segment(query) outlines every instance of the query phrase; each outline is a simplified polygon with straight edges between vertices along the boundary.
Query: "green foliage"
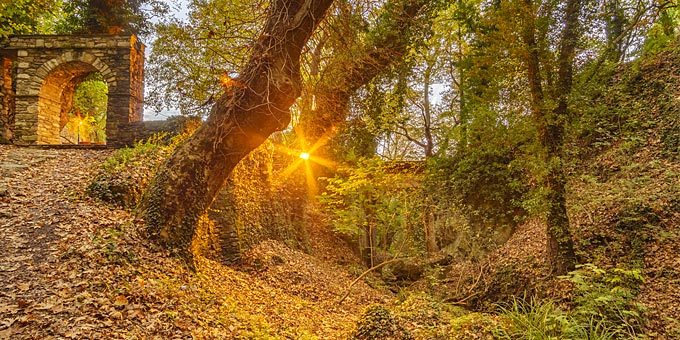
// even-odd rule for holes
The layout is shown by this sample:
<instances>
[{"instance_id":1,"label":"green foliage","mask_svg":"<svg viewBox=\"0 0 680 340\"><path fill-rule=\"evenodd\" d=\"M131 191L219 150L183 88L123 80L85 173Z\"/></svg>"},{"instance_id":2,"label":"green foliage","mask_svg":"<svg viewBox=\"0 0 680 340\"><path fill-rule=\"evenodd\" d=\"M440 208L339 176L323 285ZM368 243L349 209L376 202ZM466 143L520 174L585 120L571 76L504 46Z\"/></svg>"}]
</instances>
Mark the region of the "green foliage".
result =
<instances>
[{"instance_id":1,"label":"green foliage","mask_svg":"<svg viewBox=\"0 0 680 340\"><path fill-rule=\"evenodd\" d=\"M61 11L64 3L60 0L12 0L0 2L0 39L5 38L12 34L40 34L53 33L53 25L63 14Z\"/></svg>"},{"instance_id":2,"label":"green foliage","mask_svg":"<svg viewBox=\"0 0 680 340\"><path fill-rule=\"evenodd\" d=\"M495 337L499 339L526 340L566 339L581 340L601 340L620 339L617 331L606 326L603 322L599 322L594 319L588 319L582 322L569 313L562 310L552 302L534 299L526 300L514 299L508 308L501 308L501 316L504 320L503 324L498 325L494 333Z\"/></svg>"},{"instance_id":3,"label":"green foliage","mask_svg":"<svg viewBox=\"0 0 680 340\"><path fill-rule=\"evenodd\" d=\"M394 340L402 340L413 339L411 335L403 327L392 315L388 309L381 305L374 304L366 308L358 322L355 331L350 338L354 340L371 340L375 339Z\"/></svg>"},{"instance_id":4,"label":"green foliage","mask_svg":"<svg viewBox=\"0 0 680 340\"><path fill-rule=\"evenodd\" d=\"M368 158L374 156L377 146L377 137L373 130L369 128L361 117L357 117L348 120L343 124L343 128L329 141L329 147L333 154L333 159L348 162L355 162L362 158Z\"/></svg>"},{"instance_id":5,"label":"green foliage","mask_svg":"<svg viewBox=\"0 0 680 340\"><path fill-rule=\"evenodd\" d=\"M145 35L152 34L151 17L166 14L168 5L163 2L154 0L23 0L0 1L0 39L12 34L62 34L85 33L106 33L115 34L123 32Z\"/></svg>"},{"instance_id":6,"label":"green foliage","mask_svg":"<svg viewBox=\"0 0 680 340\"><path fill-rule=\"evenodd\" d=\"M361 159L355 167L347 166L339 168L336 177L327 179L326 191L319 197L324 209L328 212L336 232L346 235L359 244L360 249L367 251L363 256L374 256L378 253L397 253L403 250L409 250L404 245L422 241L421 227L422 215L422 200L419 196L418 185L422 176L413 173L408 167L409 163L391 163L374 158L372 159ZM369 257L367 264L373 263Z\"/></svg>"},{"instance_id":7,"label":"green foliage","mask_svg":"<svg viewBox=\"0 0 680 340\"><path fill-rule=\"evenodd\" d=\"M592 264L579 265L576 270L560 278L571 282L574 287L574 298L569 309L565 310L550 300L541 300L537 298L523 299L514 298L507 306L500 308L500 315L503 321L496 329L495 336L501 339L607 339L646 339L642 332L645 322L643 306L635 301L639 285L645 282L640 271L617 268L609 270L602 269Z\"/></svg>"},{"instance_id":8,"label":"green foliage","mask_svg":"<svg viewBox=\"0 0 680 340\"><path fill-rule=\"evenodd\" d=\"M161 17L168 12L168 6L165 2L157 0L72 0L65 3L64 8L66 14L56 26L58 33L66 34L71 33L102 34L111 34L130 33L142 36L147 36L152 34L153 25L151 21L152 17Z\"/></svg>"},{"instance_id":9,"label":"green foliage","mask_svg":"<svg viewBox=\"0 0 680 340\"><path fill-rule=\"evenodd\" d=\"M500 338L513 339L562 339L563 334L570 333L571 321L565 313L561 310L552 302L542 302L538 300L523 301L518 299L514 299L508 308L501 308L501 313L507 320L507 329L499 331Z\"/></svg>"},{"instance_id":10,"label":"green foliage","mask_svg":"<svg viewBox=\"0 0 680 340\"><path fill-rule=\"evenodd\" d=\"M644 314L645 310L643 305L635 301L640 285L646 281L639 270L616 268L609 270L602 269L592 264L577 265L578 269L563 277L575 285L576 295L574 301L575 306L572 311L573 316L579 323L594 322L602 327L609 329L627 339L634 339L639 337L645 324Z\"/></svg>"},{"instance_id":11,"label":"green foliage","mask_svg":"<svg viewBox=\"0 0 680 340\"><path fill-rule=\"evenodd\" d=\"M154 170L160 163L187 135L183 134L172 138L168 144L166 141L166 134L158 134L145 141L139 141L131 148L117 149L112 156L104 161L99 172L88 186L87 190L90 195L101 200L126 208L134 208L140 201L146 187L151 179Z\"/></svg>"},{"instance_id":12,"label":"green foliage","mask_svg":"<svg viewBox=\"0 0 680 340\"><path fill-rule=\"evenodd\" d=\"M245 63L252 41L259 31L265 8L264 3L240 0L192 0L189 4L188 20L184 22L174 19L167 19L156 26L157 31L148 60L148 84L153 84L145 100L158 111L169 109L179 109L183 114L207 115L213 103L224 90L225 83L238 72Z\"/></svg>"},{"instance_id":13,"label":"green foliage","mask_svg":"<svg viewBox=\"0 0 680 340\"><path fill-rule=\"evenodd\" d=\"M652 54L660 52L675 41L679 35L678 27L680 26L680 4L676 1L669 1L665 4L665 8L661 10L658 15L658 19L652 24L647 33L642 50L643 54Z\"/></svg>"}]
</instances>

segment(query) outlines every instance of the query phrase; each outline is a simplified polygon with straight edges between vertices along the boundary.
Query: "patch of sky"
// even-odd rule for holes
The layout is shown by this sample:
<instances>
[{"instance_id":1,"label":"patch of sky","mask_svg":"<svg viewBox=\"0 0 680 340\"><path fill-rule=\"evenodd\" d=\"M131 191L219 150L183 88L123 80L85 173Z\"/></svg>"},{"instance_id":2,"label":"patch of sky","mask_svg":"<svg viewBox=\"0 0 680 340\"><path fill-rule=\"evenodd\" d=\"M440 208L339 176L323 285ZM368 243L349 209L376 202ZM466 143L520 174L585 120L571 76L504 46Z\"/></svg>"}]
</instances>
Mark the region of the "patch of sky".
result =
<instances>
[{"instance_id":1,"label":"patch of sky","mask_svg":"<svg viewBox=\"0 0 680 340\"><path fill-rule=\"evenodd\" d=\"M190 0L162 0L168 5L169 11L166 16L153 16L151 20L155 25L165 19L174 18L180 21L185 21L188 17ZM158 112L149 107L145 107L144 112L144 121L151 121L164 120L171 116L180 115L179 109L169 109ZM147 37L145 43L147 46L146 55L150 55L152 52L152 44L156 37L153 33ZM144 87L148 88L153 87L153 84L146 83ZM144 92L148 92L146 88Z\"/></svg>"}]
</instances>

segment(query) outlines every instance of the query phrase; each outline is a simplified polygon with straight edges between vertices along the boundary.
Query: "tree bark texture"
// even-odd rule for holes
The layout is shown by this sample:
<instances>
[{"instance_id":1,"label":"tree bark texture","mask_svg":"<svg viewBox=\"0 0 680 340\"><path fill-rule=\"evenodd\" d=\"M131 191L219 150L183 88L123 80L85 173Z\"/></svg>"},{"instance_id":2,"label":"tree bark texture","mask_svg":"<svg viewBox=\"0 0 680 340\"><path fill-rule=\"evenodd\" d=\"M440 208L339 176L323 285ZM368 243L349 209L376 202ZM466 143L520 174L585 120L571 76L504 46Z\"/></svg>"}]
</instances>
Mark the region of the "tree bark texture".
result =
<instances>
[{"instance_id":1,"label":"tree bark texture","mask_svg":"<svg viewBox=\"0 0 680 340\"><path fill-rule=\"evenodd\" d=\"M169 248L178 250L183 257L191 258L190 248L199 218L211 204L230 173L239 161L260 144L272 133L286 127L291 119L289 109L301 92L300 61L301 51L315 28L322 19L333 0L276 0L271 2L267 21L261 34L254 45L250 58L238 77L229 82L225 93L218 99L205 123L185 143L180 146L158 170L142 202L140 211L146 223L149 236Z\"/></svg>"},{"instance_id":2,"label":"tree bark texture","mask_svg":"<svg viewBox=\"0 0 680 340\"><path fill-rule=\"evenodd\" d=\"M535 16L533 12L531 0L526 0L525 5L528 13L524 26L523 38L527 48L526 61L528 78L532 100L533 115L537 126L540 142L544 149L544 158L547 169L547 173L543 183L548 192L546 198L548 206L546 213L547 241L547 262L553 274L562 275L574 269L576 260L566 207L566 178L563 167L563 153L565 124L568 119L568 101L572 88L574 52L578 38L577 26L580 9L580 0L567 0L565 9L564 24L557 63L557 82L555 91L549 91L556 94L558 98L550 98L558 105L553 109L549 109L546 104L541 76L539 52L535 36Z\"/></svg>"},{"instance_id":3,"label":"tree bark texture","mask_svg":"<svg viewBox=\"0 0 680 340\"><path fill-rule=\"evenodd\" d=\"M431 1L427 0L389 0L383 7L387 14L374 29L378 33L356 52L339 54L328 62L328 66L322 72L322 79L314 90L316 101L316 109L304 112L301 118L302 130L308 143L314 144L328 134L331 129L345 120L347 106L352 95L361 87L367 84L374 78L406 54L408 45L412 42L412 28L417 18Z\"/></svg>"}]
</instances>

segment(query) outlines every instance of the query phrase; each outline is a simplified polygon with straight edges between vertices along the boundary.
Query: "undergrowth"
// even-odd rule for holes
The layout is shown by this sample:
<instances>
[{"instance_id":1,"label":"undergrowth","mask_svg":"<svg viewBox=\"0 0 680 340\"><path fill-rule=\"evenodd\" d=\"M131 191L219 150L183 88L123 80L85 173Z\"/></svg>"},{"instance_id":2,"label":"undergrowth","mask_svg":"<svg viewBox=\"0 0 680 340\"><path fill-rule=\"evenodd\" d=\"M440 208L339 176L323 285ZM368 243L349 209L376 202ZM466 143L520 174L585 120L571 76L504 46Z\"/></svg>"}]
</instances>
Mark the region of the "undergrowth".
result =
<instances>
[{"instance_id":1,"label":"undergrowth","mask_svg":"<svg viewBox=\"0 0 680 340\"><path fill-rule=\"evenodd\" d=\"M191 134L187 132L168 138L168 133L159 133L146 140L135 143L133 147L116 150L113 155L104 161L97 174L89 184L86 189L90 195L103 201L128 209L134 208L140 200L145 189L148 184L155 169L176 147Z\"/></svg>"},{"instance_id":2,"label":"undergrowth","mask_svg":"<svg viewBox=\"0 0 680 340\"><path fill-rule=\"evenodd\" d=\"M605 270L591 264L585 264L561 278L570 282L574 285L575 294L571 308L565 308L550 300L540 300L536 298L515 298L505 306L499 307L501 317L505 321L493 332L498 339L582 339L586 340L609 339L648 339L641 331L645 324L644 307L635 301L636 293L644 279L638 270L630 270L619 268Z\"/></svg>"}]
</instances>

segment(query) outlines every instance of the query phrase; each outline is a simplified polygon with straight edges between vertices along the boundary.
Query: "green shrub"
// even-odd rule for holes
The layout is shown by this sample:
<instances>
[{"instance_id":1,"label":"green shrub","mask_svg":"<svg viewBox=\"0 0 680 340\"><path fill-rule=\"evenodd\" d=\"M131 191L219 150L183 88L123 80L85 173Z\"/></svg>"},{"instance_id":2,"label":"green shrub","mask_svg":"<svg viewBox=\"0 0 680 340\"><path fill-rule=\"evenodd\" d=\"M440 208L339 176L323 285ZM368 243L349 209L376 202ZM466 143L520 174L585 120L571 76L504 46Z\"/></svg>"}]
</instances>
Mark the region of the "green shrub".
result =
<instances>
[{"instance_id":1,"label":"green shrub","mask_svg":"<svg viewBox=\"0 0 680 340\"><path fill-rule=\"evenodd\" d=\"M367 307L357 323L355 333L349 338L355 340L376 340L381 339L406 340L413 339L409 333L404 328L392 315L388 309L381 305L374 304Z\"/></svg>"},{"instance_id":2,"label":"green shrub","mask_svg":"<svg viewBox=\"0 0 680 340\"><path fill-rule=\"evenodd\" d=\"M574 285L575 293L572 309L564 311L551 301L515 299L507 307L501 308L501 314L506 321L497 333L499 338L508 339L643 339L647 337L641 332L645 325L644 306L635 301L639 286L644 280L639 270L616 268L609 270L604 270L592 264L585 264L561 278L569 281Z\"/></svg>"},{"instance_id":3,"label":"green shrub","mask_svg":"<svg viewBox=\"0 0 680 340\"><path fill-rule=\"evenodd\" d=\"M443 302L429 295L422 293L402 293L401 302L395 309L395 314L398 318L416 339L428 339L432 340L445 339L449 339L452 332L452 321L467 312L461 307L454 306Z\"/></svg>"},{"instance_id":4,"label":"green shrub","mask_svg":"<svg viewBox=\"0 0 680 340\"><path fill-rule=\"evenodd\" d=\"M646 321L644 315L645 307L634 300L639 290L639 285L645 282L644 278L639 270L635 269L631 270L619 268L608 270L602 269L592 264L578 265L576 270L563 277L575 285L576 293L572 315L581 324L594 324L606 329L610 329L626 339L635 339L640 337Z\"/></svg>"},{"instance_id":5,"label":"green shrub","mask_svg":"<svg viewBox=\"0 0 680 340\"><path fill-rule=\"evenodd\" d=\"M87 187L87 191L91 196L124 208L134 208L140 200L146 187L151 179L153 172L165 157L182 141L189 135L185 134L178 135L168 140L166 132L154 136L145 141L139 141L131 148L125 148L116 150L113 155L104 161L97 174Z\"/></svg>"},{"instance_id":6,"label":"green shrub","mask_svg":"<svg viewBox=\"0 0 680 340\"><path fill-rule=\"evenodd\" d=\"M501 308L502 314L506 320L507 329L499 332L500 338L515 339L561 339L563 334L568 333L572 323L567 314L561 310L552 302L544 302L535 299L527 300L514 299L507 308Z\"/></svg>"}]
</instances>

